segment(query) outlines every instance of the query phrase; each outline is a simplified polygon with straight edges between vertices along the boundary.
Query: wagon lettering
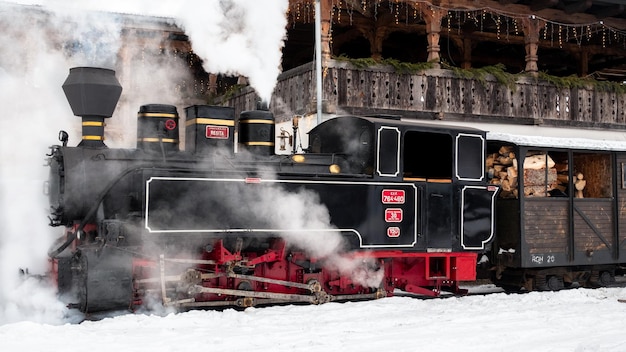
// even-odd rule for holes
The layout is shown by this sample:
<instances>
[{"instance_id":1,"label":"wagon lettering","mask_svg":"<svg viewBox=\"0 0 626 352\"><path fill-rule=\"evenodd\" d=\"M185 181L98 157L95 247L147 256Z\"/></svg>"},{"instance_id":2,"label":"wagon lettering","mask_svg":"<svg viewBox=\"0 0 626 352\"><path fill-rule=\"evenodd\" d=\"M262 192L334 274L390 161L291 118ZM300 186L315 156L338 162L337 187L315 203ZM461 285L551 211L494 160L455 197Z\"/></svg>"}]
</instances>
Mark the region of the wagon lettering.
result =
<instances>
[{"instance_id":1,"label":"wagon lettering","mask_svg":"<svg viewBox=\"0 0 626 352\"><path fill-rule=\"evenodd\" d=\"M532 255L531 259L533 263L539 264L543 264L544 260L544 258L543 254L541 255Z\"/></svg>"}]
</instances>

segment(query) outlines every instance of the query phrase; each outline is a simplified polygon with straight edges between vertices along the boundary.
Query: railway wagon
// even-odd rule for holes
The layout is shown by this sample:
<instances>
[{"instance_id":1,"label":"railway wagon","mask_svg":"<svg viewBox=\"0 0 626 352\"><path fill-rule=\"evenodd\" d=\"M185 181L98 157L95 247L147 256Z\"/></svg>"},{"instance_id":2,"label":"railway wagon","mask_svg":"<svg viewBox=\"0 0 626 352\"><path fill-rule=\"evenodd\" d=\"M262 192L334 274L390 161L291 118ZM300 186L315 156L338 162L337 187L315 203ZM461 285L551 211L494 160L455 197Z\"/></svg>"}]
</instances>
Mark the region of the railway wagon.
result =
<instances>
[{"instance_id":1,"label":"railway wagon","mask_svg":"<svg viewBox=\"0 0 626 352\"><path fill-rule=\"evenodd\" d=\"M498 184L502 189L496 200L496 219L497 237L491 257L495 268L494 282L508 290L559 290L574 284L592 287L605 286L614 283L616 274L622 273L622 263L626 262L626 151L617 143L576 139L524 137L502 134L498 134L489 140L487 150L487 166L491 184Z\"/></svg>"}]
</instances>

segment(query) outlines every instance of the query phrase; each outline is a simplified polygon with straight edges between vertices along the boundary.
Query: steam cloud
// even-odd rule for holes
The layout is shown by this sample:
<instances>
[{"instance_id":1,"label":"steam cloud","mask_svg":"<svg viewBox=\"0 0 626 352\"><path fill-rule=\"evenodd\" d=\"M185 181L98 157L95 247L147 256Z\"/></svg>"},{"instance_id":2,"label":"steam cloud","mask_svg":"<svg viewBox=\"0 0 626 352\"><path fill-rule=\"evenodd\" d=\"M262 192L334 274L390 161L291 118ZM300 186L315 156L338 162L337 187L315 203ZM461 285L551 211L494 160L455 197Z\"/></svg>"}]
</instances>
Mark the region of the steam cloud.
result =
<instances>
[{"instance_id":1,"label":"steam cloud","mask_svg":"<svg viewBox=\"0 0 626 352\"><path fill-rule=\"evenodd\" d=\"M161 17L172 20L189 35L195 52L202 58L206 72L244 75L263 100L269 102L280 68L281 50L285 36L287 1L229 0L212 1L190 0L177 1L157 0L146 1L102 0L17 0L10 2L0 2L0 42L5 49L0 54L0 88L3 92L0 119L4 128L0 146L0 324L23 320L57 323L67 320L68 311L57 301L53 289L33 278L22 280L18 268L29 268L32 273L45 273L47 269L47 249L60 233L58 228L49 227L46 220L48 203L42 189L48 170L43 165L48 146L58 144L56 131L63 129L70 132L70 145L77 145L80 139L79 118L73 115L61 88L71 66L96 66L114 68L120 51L122 26L119 14L132 14ZM133 147L136 127L136 109L141 105L155 102L176 105L182 93L177 83L190 79L188 70L181 61L167 55L151 55L138 45L124 48L132 73L120 78L123 88L122 99L113 118L107 120L106 143L109 147Z\"/></svg>"}]
</instances>

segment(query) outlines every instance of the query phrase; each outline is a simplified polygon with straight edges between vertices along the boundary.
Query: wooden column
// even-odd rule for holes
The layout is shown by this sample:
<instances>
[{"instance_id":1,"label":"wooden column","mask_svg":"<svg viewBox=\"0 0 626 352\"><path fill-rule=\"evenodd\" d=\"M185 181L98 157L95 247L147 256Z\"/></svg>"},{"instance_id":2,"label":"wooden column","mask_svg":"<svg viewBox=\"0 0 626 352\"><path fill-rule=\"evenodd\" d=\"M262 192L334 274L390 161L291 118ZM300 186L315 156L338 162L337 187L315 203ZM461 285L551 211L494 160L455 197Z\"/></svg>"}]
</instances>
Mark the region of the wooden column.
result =
<instances>
[{"instance_id":1,"label":"wooden column","mask_svg":"<svg viewBox=\"0 0 626 352\"><path fill-rule=\"evenodd\" d=\"M370 41L372 58L376 60L382 60L382 53L383 43L387 35L387 28L383 28L376 26L374 32L373 41Z\"/></svg>"},{"instance_id":2,"label":"wooden column","mask_svg":"<svg viewBox=\"0 0 626 352\"><path fill-rule=\"evenodd\" d=\"M525 71L534 76L538 76L538 57L537 50L538 52L539 34L540 30L545 25L544 21L540 20L533 16L522 19L522 28L524 33L525 49L526 54L525 59L526 64Z\"/></svg>"},{"instance_id":3,"label":"wooden column","mask_svg":"<svg viewBox=\"0 0 626 352\"><path fill-rule=\"evenodd\" d=\"M320 16L321 24L321 50L322 66L326 66L330 60L332 55L330 46L331 36L331 24L332 4L332 0L320 0L321 18Z\"/></svg>"},{"instance_id":4,"label":"wooden column","mask_svg":"<svg viewBox=\"0 0 626 352\"><path fill-rule=\"evenodd\" d=\"M427 50L428 54L427 62L434 62L436 68L440 68L440 47L439 43L441 28L441 22L443 17L446 12L442 10L438 10L425 3L421 3L420 5L423 16L426 23L426 27L428 46Z\"/></svg>"},{"instance_id":5,"label":"wooden column","mask_svg":"<svg viewBox=\"0 0 626 352\"><path fill-rule=\"evenodd\" d=\"M215 95L217 92L217 80L218 76L217 75L213 73L209 73L209 79L208 90L211 95Z\"/></svg>"},{"instance_id":6,"label":"wooden column","mask_svg":"<svg viewBox=\"0 0 626 352\"><path fill-rule=\"evenodd\" d=\"M379 26L377 22L364 26L360 26L359 30L362 34L368 41L370 45L370 56L375 60L382 60L382 51L383 43L388 33L388 27L384 26Z\"/></svg>"},{"instance_id":7,"label":"wooden column","mask_svg":"<svg viewBox=\"0 0 626 352\"><path fill-rule=\"evenodd\" d=\"M473 44L471 39L469 38L464 38L463 41L463 61L461 65L461 68L466 69L470 69L472 66L472 50Z\"/></svg>"},{"instance_id":8,"label":"wooden column","mask_svg":"<svg viewBox=\"0 0 626 352\"><path fill-rule=\"evenodd\" d=\"M588 75L589 66L588 68L589 60L589 53L586 48L583 47L580 53L579 58L579 75L580 77L584 77Z\"/></svg>"}]
</instances>

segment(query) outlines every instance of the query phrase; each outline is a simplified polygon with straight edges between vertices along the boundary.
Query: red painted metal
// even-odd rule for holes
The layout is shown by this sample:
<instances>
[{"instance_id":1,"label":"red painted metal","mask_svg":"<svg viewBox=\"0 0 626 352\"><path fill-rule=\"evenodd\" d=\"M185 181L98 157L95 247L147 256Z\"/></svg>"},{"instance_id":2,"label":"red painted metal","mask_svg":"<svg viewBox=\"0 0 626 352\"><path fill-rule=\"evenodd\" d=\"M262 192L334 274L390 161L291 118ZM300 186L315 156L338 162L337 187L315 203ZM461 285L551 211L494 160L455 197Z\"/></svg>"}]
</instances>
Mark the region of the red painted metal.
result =
<instances>
[{"instance_id":1,"label":"red painted metal","mask_svg":"<svg viewBox=\"0 0 626 352\"><path fill-rule=\"evenodd\" d=\"M406 252L399 250L367 251L350 252L342 254L343 261L361 264L350 271L342 270L332 265L327 265L327 258L314 258L301 251L288 251L283 240L273 240L268 249L258 252L232 252L226 248L222 240L216 240L212 245L212 249L198 258L195 265L190 261L191 274L166 272L168 282L162 284L161 264L157 258L134 258L132 268L135 289L132 304L141 307L150 291L157 299L165 286L171 291L180 289L180 284L184 283L204 287L228 290L253 291L269 294L310 295L315 294L307 285L316 282L320 290L332 296L353 295L367 295L382 289L387 296L392 296L396 289L420 295L437 296L444 290L459 294L467 293L459 288L459 282L476 280L477 254L464 252ZM239 297L227 294L201 292L191 296L194 302L221 302L236 301ZM383 279L374 287L367 286L362 279L368 275ZM50 260L51 275L58 278L58 260ZM180 299L188 297L183 289L180 293ZM235 267L243 268L236 273L232 272ZM96 230L87 226L85 231ZM179 283L173 278L181 277Z\"/></svg>"},{"instance_id":2,"label":"red painted metal","mask_svg":"<svg viewBox=\"0 0 626 352\"><path fill-rule=\"evenodd\" d=\"M202 259L215 261L215 265L198 265L199 271L212 273L202 279L200 285L204 287L228 290L241 290L261 292L271 294L312 295L311 291L302 286L312 282L319 282L320 289L330 295L357 295L370 294L382 288L390 297L396 288L411 293L433 297L439 295L444 290L459 294L465 293L458 286L460 281L476 279L476 254L461 252L429 253L394 250L366 252L362 251L346 253L342 257L347 261L368 263L369 267L358 267L349 273L333 267L324 267L324 260L310 257L302 252L287 252L283 241L277 240L271 244L270 248L261 253L232 253L224 247L223 241L219 240L213 244L212 251L204 255ZM158 270L158 263L147 260L136 260L134 264L134 272L137 279L148 277ZM194 295L195 302L232 301L238 298L227 294L205 292ZM369 268L370 273L379 273L382 280L377 287L370 287L359 282L358 278L367 273ZM235 261L249 269L242 275L233 275L232 270ZM139 294L134 302L143 302ZM153 280L153 286L157 286Z\"/></svg>"}]
</instances>

